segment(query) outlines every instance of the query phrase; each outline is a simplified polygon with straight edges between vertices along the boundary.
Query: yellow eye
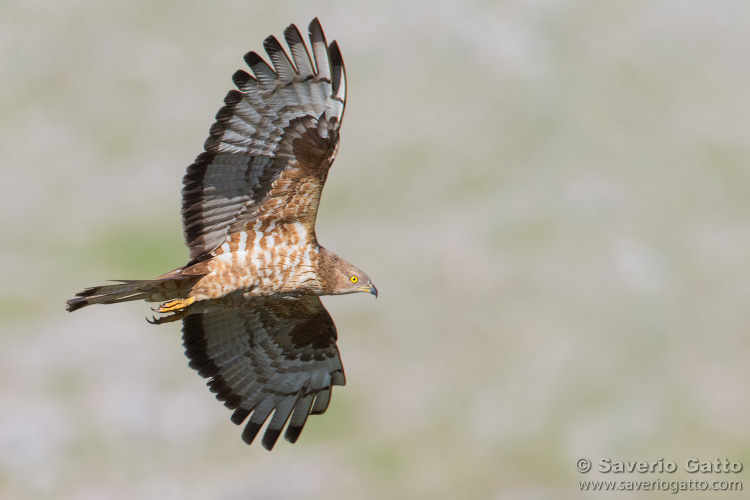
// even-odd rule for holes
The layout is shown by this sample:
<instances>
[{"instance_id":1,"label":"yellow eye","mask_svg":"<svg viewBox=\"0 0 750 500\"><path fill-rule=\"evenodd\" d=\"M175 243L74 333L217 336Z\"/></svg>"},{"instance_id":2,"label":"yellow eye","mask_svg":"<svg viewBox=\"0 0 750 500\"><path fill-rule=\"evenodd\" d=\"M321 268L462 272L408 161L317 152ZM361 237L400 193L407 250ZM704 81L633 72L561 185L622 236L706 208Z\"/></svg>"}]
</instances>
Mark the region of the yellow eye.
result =
<instances>
[{"instance_id":1,"label":"yellow eye","mask_svg":"<svg viewBox=\"0 0 750 500\"><path fill-rule=\"evenodd\" d=\"M351 275L350 280L353 283L357 283L358 281L358 277L356 276L352 276Z\"/></svg>"}]
</instances>

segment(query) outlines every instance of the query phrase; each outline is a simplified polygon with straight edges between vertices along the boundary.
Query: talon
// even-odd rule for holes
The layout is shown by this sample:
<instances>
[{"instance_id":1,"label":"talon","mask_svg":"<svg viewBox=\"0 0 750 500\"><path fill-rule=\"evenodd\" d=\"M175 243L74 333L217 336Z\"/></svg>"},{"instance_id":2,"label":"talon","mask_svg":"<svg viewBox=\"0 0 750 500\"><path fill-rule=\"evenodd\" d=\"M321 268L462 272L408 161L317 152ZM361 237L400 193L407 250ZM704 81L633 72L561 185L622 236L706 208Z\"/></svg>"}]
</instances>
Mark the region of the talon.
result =
<instances>
[{"instance_id":1,"label":"talon","mask_svg":"<svg viewBox=\"0 0 750 500\"><path fill-rule=\"evenodd\" d=\"M195 297L190 297L186 299L176 299L165 303L156 309L156 312L162 313L173 312L182 310L186 308L195 302Z\"/></svg>"},{"instance_id":2,"label":"talon","mask_svg":"<svg viewBox=\"0 0 750 500\"><path fill-rule=\"evenodd\" d=\"M188 315L186 310L181 310L164 317L159 318L153 317L150 319L146 317L146 321L151 324L159 325L176 321L181 319Z\"/></svg>"}]
</instances>

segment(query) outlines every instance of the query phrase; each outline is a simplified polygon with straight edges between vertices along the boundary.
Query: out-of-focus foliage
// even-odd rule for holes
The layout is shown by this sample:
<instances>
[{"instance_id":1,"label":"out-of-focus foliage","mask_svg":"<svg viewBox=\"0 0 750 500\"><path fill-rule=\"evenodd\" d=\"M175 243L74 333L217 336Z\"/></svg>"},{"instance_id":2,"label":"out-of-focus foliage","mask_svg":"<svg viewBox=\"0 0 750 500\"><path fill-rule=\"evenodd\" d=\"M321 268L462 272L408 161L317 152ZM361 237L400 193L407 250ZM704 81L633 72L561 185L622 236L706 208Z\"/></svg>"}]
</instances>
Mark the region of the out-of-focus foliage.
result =
<instances>
[{"instance_id":1,"label":"out-of-focus foliage","mask_svg":"<svg viewBox=\"0 0 750 500\"><path fill-rule=\"evenodd\" d=\"M750 296L750 85L750 10L746 2L726 0L383 2L202 2L9 1L0 5L0 124L3 285L0 289L0 496L11 498L366 498L581 498L577 481L604 476L575 472L576 459L670 460L730 458L750 465L748 300ZM358 296L325 299L337 323L348 386L336 389L327 414L311 418L297 446L280 443L272 453L242 444L239 430L185 362L177 324L154 328L141 319L151 311L142 302L64 313L64 301L79 289L117 278L148 278L184 264L179 215L180 177L200 148L245 51L262 49L262 39L294 22L302 26L318 15L329 38L338 40L348 69L349 97L339 157L331 172L318 220L319 241L367 271L381 291L377 302ZM655 475L624 475L613 479L658 479ZM679 472L663 479L701 479Z\"/></svg>"}]
</instances>

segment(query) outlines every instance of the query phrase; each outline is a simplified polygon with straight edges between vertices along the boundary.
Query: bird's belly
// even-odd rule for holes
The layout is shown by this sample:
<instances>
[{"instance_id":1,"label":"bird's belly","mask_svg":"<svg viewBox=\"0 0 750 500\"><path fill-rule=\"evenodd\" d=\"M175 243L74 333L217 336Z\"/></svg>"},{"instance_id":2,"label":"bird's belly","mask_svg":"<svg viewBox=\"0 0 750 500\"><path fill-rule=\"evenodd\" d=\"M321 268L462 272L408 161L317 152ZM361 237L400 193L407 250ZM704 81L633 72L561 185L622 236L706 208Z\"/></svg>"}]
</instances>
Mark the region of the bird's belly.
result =
<instances>
[{"instance_id":1,"label":"bird's belly","mask_svg":"<svg viewBox=\"0 0 750 500\"><path fill-rule=\"evenodd\" d=\"M196 283L191 293L197 300L214 299L223 297L236 292L241 292L245 295L256 296L264 296L281 293L306 293L317 279L314 264L301 252L288 252L283 255L273 252L265 252L269 255L260 255L246 250L218 255L211 260L209 273Z\"/></svg>"}]
</instances>

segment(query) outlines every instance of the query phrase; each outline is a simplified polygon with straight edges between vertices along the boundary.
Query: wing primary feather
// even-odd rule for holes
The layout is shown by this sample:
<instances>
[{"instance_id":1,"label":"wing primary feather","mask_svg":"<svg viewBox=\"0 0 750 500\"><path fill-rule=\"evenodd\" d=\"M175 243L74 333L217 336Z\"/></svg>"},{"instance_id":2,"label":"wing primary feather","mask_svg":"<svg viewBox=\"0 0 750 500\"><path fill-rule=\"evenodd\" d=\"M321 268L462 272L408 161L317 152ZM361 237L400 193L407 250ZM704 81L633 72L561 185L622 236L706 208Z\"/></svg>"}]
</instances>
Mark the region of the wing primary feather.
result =
<instances>
[{"instance_id":1,"label":"wing primary feather","mask_svg":"<svg viewBox=\"0 0 750 500\"><path fill-rule=\"evenodd\" d=\"M255 52L251 51L244 56L244 60L253 72L261 88L265 90L270 90L274 88L277 75L265 61L264 59Z\"/></svg>"},{"instance_id":2,"label":"wing primary feather","mask_svg":"<svg viewBox=\"0 0 750 500\"><path fill-rule=\"evenodd\" d=\"M284 437L289 442L294 443L297 441L302 431L310 412L314 397L314 393L310 392L297 400Z\"/></svg>"},{"instance_id":3,"label":"wing primary feather","mask_svg":"<svg viewBox=\"0 0 750 500\"><path fill-rule=\"evenodd\" d=\"M248 445L252 444L260 429L263 424L258 424L251 421L245 427L243 431L241 436L243 441Z\"/></svg>"},{"instance_id":4,"label":"wing primary feather","mask_svg":"<svg viewBox=\"0 0 750 500\"><path fill-rule=\"evenodd\" d=\"M292 24L284 32L285 39L290 49L290 51L298 72L302 78L312 77L314 72L310 55L299 31L296 25Z\"/></svg>"},{"instance_id":5,"label":"wing primary feather","mask_svg":"<svg viewBox=\"0 0 750 500\"><path fill-rule=\"evenodd\" d=\"M324 413L327 409L330 402L331 391L330 387L326 387L316 394L315 400L310 413L316 415Z\"/></svg>"},{"instance_id":6,"label":"wing primary feather","mask_svg":"<svg viewBox=\"0 0 750 500\"><path fill-rule=\"evenodd\" d=\"M266 430L263 437L261 442L263 446L266 450L271 451L276 443L281 433L282 428L272 428L269 426Z\"/></svg>"},{"instance_id":7,"label":"wing primary feather","mask_svg":"<svg viewBox=\"0 0 750 500\"><path fill-rule=\"evenodd\" d=\"M241 425L248 416L250 415L251 411L244 408L237 408L232 414L231 421L237 425Z\"/></svg>"},{"instance_id":8,"label":"wing primary feather","mask_svg":"<svg viewBox=\"0 0 750 500\"><path fill-rule=\"evenodd\" d=\"M273 448L289 418L292 410L297 399L297 395L289 395L275 408L273 416L265 432L262 442L263 447L270 451Z\"/></svg>"},{"instance_id":9,"label":"wing primary feather","mask_svg":"<svg viewBox=\"0 0 750 500\"><path fill-rule=\"evenodd\" d=\"M242 438L247 444L251 444L260 429L274 409L273 402L273 398L267 398L262 401L255 408L250 416L250 419L242 434Z\"/></svg>"},{"instance_id":10,"label":"wing primary feather","mask_svg":"<svg viewBox=\"0 0 750 500\"><path fill-rule=\"evenodd\" d=\"M264 40L264 47L274 67L278 80L285 84L291 83L297 75L297 72L288 57L285 51L275 36L271 35Z\"/></svg>"},{"instance_id":11,"label":"wing primary feather","mask_svg":"<svg viewBox=\"0 0 750 500\"><path fill-rule=\"evenodd\" d=\"M312 51L315 59L316 69L316 75L319 79L323 79L329 81L331 76L328 49L324 33L317 17L309 24L309 33Z\"/></svg>"},{"instance_id":12,"label":"wing primary feather","mask_svg":"<svg viewBox=\"0 0 750 500\"><path fill-rule=\"evenodd\" d=\"M346 384L345 379L343 368L338 370L331 373L331 384L334 385L338 385L343 386Z\"/></svg>"},{"instance_id":13,"label":"wing primary feather","mask_svg":"<svg viewBox=\"0 0 750 500\"><path fill-rule=\"evenodd\" d=\"M329 54L331 63L332 77L331 75L332 91L332 96L330 96L344 104L346 99L346 80L345 69L342 56L338 45L336 41L333 41L329 47Z\"/></svg>"}]
</instances>

